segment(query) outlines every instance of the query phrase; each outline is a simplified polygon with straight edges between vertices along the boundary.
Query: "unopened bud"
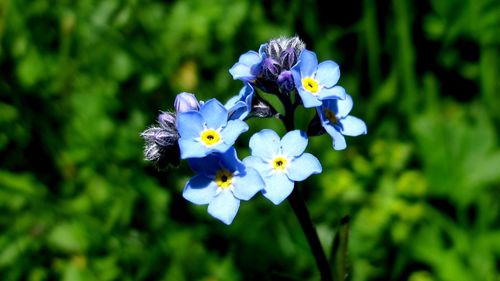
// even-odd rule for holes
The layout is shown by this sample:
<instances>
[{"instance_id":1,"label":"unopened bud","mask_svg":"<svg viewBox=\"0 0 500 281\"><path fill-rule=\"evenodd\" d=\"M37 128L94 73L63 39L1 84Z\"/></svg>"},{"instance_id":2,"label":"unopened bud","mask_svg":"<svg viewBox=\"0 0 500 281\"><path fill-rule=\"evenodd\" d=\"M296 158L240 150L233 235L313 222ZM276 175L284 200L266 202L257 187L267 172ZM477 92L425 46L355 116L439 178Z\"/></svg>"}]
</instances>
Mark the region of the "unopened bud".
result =
<instances>
[{"instance_id":1,"label":"unopened bud","mask_svg":"<svg viewBox=\"0 0 500 281\"><path fill-rule=\"evenodd\" d=\"M176 110L177 114L178 113L189 111L198 111L200 107L200 105L194 94L189 93L185 92L182 92L176 96L176 98L174 102L174 106Z\"/></svg>"}]
</instances>

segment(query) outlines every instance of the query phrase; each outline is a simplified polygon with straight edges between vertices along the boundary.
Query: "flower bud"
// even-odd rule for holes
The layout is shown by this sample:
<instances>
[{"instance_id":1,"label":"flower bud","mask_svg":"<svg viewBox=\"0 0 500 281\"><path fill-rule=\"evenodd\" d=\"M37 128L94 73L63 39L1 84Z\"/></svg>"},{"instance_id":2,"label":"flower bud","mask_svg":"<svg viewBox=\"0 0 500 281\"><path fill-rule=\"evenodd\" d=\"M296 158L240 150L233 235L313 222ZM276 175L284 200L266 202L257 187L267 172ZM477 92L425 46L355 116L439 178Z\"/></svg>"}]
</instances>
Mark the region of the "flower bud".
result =
<instances>
[{"instance_id":1,"label":"flower bud","mask_svg":"<svg viewBox=\"0 0 500 281\"><path fill-rule=\"evenodd\" d=\"M195 110L193 111L198 111L200 107L200 105L194 94L189 93L185 92L181 92L183 93L178 94L174 102L174 106L176 110L177 113L180 113Z\"/></svg>"},{"instance_id":2,"label":"flower bud","mask_svg":"<svg viewBox=\"0 0 500 281\"><path fill-rule=\"evenodd\" d=\"M278 62L274 59L269 57L262 62L262 71L265 77L270 80L276 79L280 72L280 66Z\"/></svg>"},{"instance_id":3,"label":"flower bud","mask_svg":"<svg viewBox=\"0 0 500 281\"><path fill-rule=\"evenodd\" d=\"M166 112L161 112L158 116L158 121L161 126L162 127L166 129L171 128L175 128L176 117L174 113Z\"/></svg>"},{"instance_id":4,"label":"flower bud","mask_svg":"<svg viewBox=\"0 0 500 281\"><path fill-rule=\"evenodd\" d=\"M280 89L283 93L289 93L293 90L295 86L292 73L292 72L287 70L280 73L277 79L277 82Z\"/></svg>"}]
</instances>

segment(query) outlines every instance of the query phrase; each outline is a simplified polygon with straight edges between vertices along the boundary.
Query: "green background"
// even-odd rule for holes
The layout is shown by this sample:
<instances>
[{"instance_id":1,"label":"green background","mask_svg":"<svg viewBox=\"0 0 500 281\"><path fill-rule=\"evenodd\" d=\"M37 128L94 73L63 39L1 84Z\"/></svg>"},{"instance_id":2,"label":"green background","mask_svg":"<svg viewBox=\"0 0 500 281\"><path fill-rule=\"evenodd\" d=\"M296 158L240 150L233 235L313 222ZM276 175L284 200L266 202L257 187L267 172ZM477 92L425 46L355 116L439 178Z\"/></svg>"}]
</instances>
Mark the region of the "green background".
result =
<instances>
[{"instance_id":1,"label":"green background","mask_svg":"<svg viewBox=\"0 0 500 281\"><path fill-rule=\"evenodd\" d=\"M349 279L354 280L468 281L473 280L500 281L500 148L498 144L500 120L500 2L495 0L375 1L269 1L189 0L184 1L94 0L0 0L0 280L317 280L319 276L306 241L288 203L275 206L259 194L249 202L243 202L234 223L229 227L207 215L205 206L195 206L182 199L182 188L192 174L184 161L179 169L157 171L143 159L141 132L154 122L159 110L172 110L175 95L182 91L194 92L202 101L214 97L224 102L241 88L241 81L233 81L228 71L241 54L275 37L299 35L320 60L332 59L341 65L341 84L354 97L353 115L366 120L368 135L347 139L348 149L334 152L329 135L311 138L308 150L320 159L324 173L310 177L302 188L306 201L327 253L341 217L351 216L349 243ZM237 139L240 159L248 155L248 138L262 128L273 128L283 135L283 126L273 119L249 120L251 130ZM312 111L300 110L298 124L305 127Z\"/></svg>"}]
</instances>

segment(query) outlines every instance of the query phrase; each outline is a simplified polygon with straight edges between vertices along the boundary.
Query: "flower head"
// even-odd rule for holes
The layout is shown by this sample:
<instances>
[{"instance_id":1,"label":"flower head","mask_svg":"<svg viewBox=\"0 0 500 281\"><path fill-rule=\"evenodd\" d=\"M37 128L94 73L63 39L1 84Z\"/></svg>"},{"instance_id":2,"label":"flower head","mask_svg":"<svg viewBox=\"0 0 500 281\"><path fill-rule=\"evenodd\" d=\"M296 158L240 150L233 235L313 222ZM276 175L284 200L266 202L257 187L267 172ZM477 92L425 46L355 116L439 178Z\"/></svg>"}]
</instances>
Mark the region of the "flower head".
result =
<instances>
[{"instance_id":1,"label":"flower head","mask_svg":"<svg viewBox=\"0 0 500 281\"><path fill-rule=\"evenodd\" d=\"M205 157L204 156L214 152L225 152L232 146L239 135L248 130L248 125L244 122L240 120L228 120L228 111L220 102L215 99L211 99L202 105L199 111L189 111L178 114L177 119L176 126L180 136L178 141L180 150L181 159Z\"/></svg>"},{"instance_id":2,"label":"flower head","mask_svg":"<svg viewBox=\"0 0 500 281\"><path fill-rule=\"evenodd\" d=\"M345 100L332 99L323 101L323 104L319 107L317 109L322 125L327 132L333 139L333 146L335 150L342 150L347 147L344 135L351 136L356 136L367 133L367 128L365 123L360 119L354 116L348 115L353 106L353 101L350 95L346 95Z\"/></svg>"},{"instance_id":3,"label":"flower head","mask_svg":"<svg viewBox=\"0 0 500 281\"><path fill-rule=\"evenodd\" d=\"M140 134L145 139L144 153L145 159L154 163L159 168L163 168L164 166L177 165L179 161L179 150L178 143L179 135L175 126L176 118L174 113L166 112L161 112L158 117L158 122L159 126L152 126Z\"/></svg>"},{"instance_id":4,"label":"flower head","mask_svg":"<svg viewBox=\"0 0 500 281\"><path fill-rule=\"evenodd\" d=\"M224 106L228 111L229 116L229 120L237 119L244 120L252 110L252 104L254 93L254 89L250 84L246 83L244 87L240 91L238 95L231 98Z\"/></svg>"},{"instance_id":5,"label":"flower head","mask_svg":"<svg viewBox=\"0 0 500 281\"><path fill-rule=\"evenodd\" d=\"M303 153L308 143L308 139L304 132L298 130L290 131L280 140L279 136L273 131L268 129L264 129L251 137L250 141L251 155L242 161L249 167L255 168L259 172L265 183L264 196L277 205L289 196L293 190L294 182L299 181L303 181L311 175L320 173L322 169L321 165L318 159L309 153Z\"/></svg>"},{"instance_id":6,"label":"flower head","mask_svg":"<svg viewBox=\"0 0 500 281\"><path fill-rule=\"evenodd\" d=\"M323 100L336 98L340 99L344 99L346 95L344 88L335 85L338 81L340 77L340 72L339 67L335 62L328 60L323 62L318 65L316 54L313 52L308 50L304 50L299 57L299 61L292 69L293 76L296 87L305 107L307 108L321 106Z\"/></svg>"},{"instance_id":7,"label":"flower head","mask_svg":"<svg viewBox=\"0 0 500 281\"><path fill-rule=\"evenodd\" d=\"M194 94L189 93L185 92L182 92L176 96L174 103L174 107L175 107L177 113L179 113L194 110L194 111L198 111L200 107L200 105Z\"/></svg>"},{"instance_id":8,"label":"flower head","mask_svg":"<svg viewBox=\"0 0 500 281\"><path fill-rule=\"evenodd\" d=\"M266 47L266 44L262 44L259 49L258 53L254 51L250 51L240 56L238 62L232 66L229 71L235 80L240 80L244 82L253 82L261 73L261 66L262 62L265 57L264 51Z\"/></svg>"},{"instance_id":9,"label":"flower head","mask_svg":"<svg viewBox=\"0 0 500 281\"><path fill-rule=\"evenodd\" d=\"M227 224L231 224L239 208L240 200L248 200L253 197L256 193L264 188L264 183L257 171L252 168L246 166L237 158L235 149L231 148L223 153L217 153L211 154L204 158L189 159L189 163L191 167L197 174L186 183L183 193L183 197L194 204L208 204L208 213Z\"/></svg>"}]
</instances>

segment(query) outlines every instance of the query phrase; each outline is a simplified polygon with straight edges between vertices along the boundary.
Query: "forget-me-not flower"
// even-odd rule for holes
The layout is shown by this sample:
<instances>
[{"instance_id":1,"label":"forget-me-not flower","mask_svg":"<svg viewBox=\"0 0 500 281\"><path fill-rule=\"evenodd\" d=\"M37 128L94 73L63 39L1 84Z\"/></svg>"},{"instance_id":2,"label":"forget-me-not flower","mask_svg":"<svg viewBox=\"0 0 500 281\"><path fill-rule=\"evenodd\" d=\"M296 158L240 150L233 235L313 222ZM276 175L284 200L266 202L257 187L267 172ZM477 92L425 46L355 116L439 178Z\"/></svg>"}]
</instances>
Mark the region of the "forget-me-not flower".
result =
<instances>
[{"instance_id":1,"label":"forget-me-not flower","mask_svg":"<svg viewBox=\"0 0 500 281\"><path fill-rule=\"evenodd\" d=\"M303 181L311 175L321 173L322 169L320 162L314 155L304 152L308 143L308 139L305 133L299 130L290 131L280 140L279 136L273 130L265 129L252 136L250 140L251 156L247 157L243 161L247 166L255 168L261 175L265 183L265 188L262 194L276 205L280 203L290 195L294 187L294 182L299 181Z\"/></svg>"},{"instance_id":2,"label":"forget-me-not flower","mask_svg":"<svg viewBox=\"0 0 500 281\"><path fill-rule=\"evenodd\" d=\"M259 49L259 52L251 51L246 52L240 56L238 62L233 65L229 71L235 80L240 80L244 82L253 82L261 73L262 69L261 65L266 56L265 51L267 44L262 44Z\"/></svg>"},{"instance_id":3,"label":"forget-me-not flower","mask_svg":"<svg viewBox=\"0 0 500 281\"><path fill-rule=\"evenodd\" d=\"M325 61L319 64L315 53L306 49L304 49L301 54L298 62L292 69L293 78L298 92L306 108L321 106L323 100L335 98L340 99L344 99L346 95L345 89L340 86L335 86L340 77L340 72L338 64L330 60Z\"/></svg>"},{"instance_id":4,"label":"forget-me-not flower","mask_svg":"<svg viewBox=\"0 0 500 281\"><path fill-rule=\"evenodd\" d=\"M182 159L203 157L214 152L225 152L232 146L239 135L248 130L248 125L244 122L240 120L228 120L228 111L220 102L215 99L211 99L202 105L199 111L191 111L183 112L177 115L176 126L180 136L178 141L180 150L181 158Z\"/></svg>"},{"instance_id":5,"label":"forget-me-not flower","mask_svg":"<svg viewBox=\"0 0 500 281\"><path fill-rule=\"evenodd\" d=\"M317 108L317 111L321 121L322 125L330 136L333 138L333 148L336 150L342 150L347 147L344 135L349 136L356 136L367 133L367 128L365 123L361 119L347 114L349 114L353 106L353 101L350 95L346 95L346 99L342 100L337 99L325 100L321 106Z\"/></svg>"},{"instance_id":6,"label":"forget-me-not flower","mask_svg":"<svg viewBox=\"0 0 500 281\"><path fill-rule=\"evenodd\" d=\"M244 120L252 110L252 102L254 94L254 88L249 84L245 82L245 85L240 91L238 95L233 97L226 102L225 107L229 112L229 120L237 119Z\"/></svg>"},{"instance_id":7,"label":"forget-me-not flower","mask_svg":"<svg viewBox=\"0 0 500 281\"><path fill-rule=\"evenodd\" d=\"M240 200L248 200L253 197L256 193L264 188L264 183L258 172L254 169L246 166L237 158L235 149L232 147L223 153L213 153L204 158L199 158L189 159L189 163L191 167L197 174L186 183L183 193L183 197L194 204L208 204L208 213L214 217L229 225L233 220L237 213L240 204Z\"/></svg>"}]
</instances>

